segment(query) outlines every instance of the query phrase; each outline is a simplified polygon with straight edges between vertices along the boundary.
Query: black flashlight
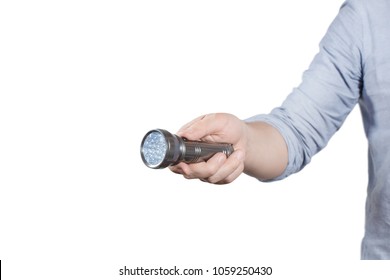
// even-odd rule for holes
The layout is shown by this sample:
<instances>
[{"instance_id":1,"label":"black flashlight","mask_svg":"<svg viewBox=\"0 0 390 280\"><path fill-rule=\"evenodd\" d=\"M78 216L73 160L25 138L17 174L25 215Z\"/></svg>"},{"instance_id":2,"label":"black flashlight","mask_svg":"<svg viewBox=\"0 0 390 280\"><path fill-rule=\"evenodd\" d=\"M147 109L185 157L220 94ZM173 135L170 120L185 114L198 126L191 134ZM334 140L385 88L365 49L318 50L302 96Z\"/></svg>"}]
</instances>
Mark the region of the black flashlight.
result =
<instances>
[{"instance_id":1,"label":"black flashlight","mask_svg":"<svg viewBox=\"0 0 390 280\"><path fill-rule=\"evenodd\" d=\"M200 141L191 141L171 133L163 129L154 129L147 133L142 140L140 150L142 159L146 166L156 169L166 168L166 167L177 164L180 162L192 163L206 161L215 154L220 152L224 153L228 158L234 151L232 144L218 143L211 143Z\"/></svg>"}]
</instances>

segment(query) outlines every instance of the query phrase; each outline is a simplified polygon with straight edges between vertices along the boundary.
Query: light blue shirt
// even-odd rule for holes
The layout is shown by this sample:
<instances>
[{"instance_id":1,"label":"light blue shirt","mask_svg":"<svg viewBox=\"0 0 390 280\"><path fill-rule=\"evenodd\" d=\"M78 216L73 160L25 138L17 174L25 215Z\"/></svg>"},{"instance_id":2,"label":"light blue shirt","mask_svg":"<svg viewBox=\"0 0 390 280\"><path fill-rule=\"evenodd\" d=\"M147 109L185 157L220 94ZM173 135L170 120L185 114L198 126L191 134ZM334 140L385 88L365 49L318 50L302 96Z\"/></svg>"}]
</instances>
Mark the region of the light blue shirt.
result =
<instances>
[{"instance_id":1,"label":"light blue shirt","mask_svg":"<svg viewBox=\"0 0 390 280\"><path fill-rule=\"evenodd\" d=\"M308 70L304 73L302 83L291 93L280 107L274 109L270 114L254 116L246 121L264 121L276 127L284 137L288 147L289 161L285 172L275 180L282 179L293 173L297 172L310 162L312 156L321 150L340 127L356 104L360 105L366 134L369 145L369 177L366 207L365 235L362 242L361 259L390 259L390 0L347 0L342 6L338 15L332 23L320 44L320 50L314 59Z\"/></svg>"}]
</instances>

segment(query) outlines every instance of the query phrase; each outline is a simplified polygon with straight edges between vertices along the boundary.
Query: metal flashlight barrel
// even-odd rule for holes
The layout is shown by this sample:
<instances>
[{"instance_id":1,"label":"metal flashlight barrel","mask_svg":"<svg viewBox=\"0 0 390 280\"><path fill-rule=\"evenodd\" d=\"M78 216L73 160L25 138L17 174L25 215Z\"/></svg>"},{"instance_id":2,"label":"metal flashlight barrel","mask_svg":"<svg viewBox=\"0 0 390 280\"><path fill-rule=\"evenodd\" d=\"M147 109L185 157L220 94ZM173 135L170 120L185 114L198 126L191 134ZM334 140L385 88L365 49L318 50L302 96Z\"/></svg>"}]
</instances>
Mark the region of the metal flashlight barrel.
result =
<instances>
[{"instance_id":1,"label":"metal flashlight barrel","mask_svg":"<svg viewBox=\"0 0 390 280\"><path fill-rule=\"evenodd\" d=\"M190 141L184 138L183 145L183 150L182 161L188 163L194 163L203 161L207 161L210 158L215 154L221 152L225 154L228 158L232 154L234 150L231 144L216 143L212 143L197 141Z\"/></svg>"}]
</instances>

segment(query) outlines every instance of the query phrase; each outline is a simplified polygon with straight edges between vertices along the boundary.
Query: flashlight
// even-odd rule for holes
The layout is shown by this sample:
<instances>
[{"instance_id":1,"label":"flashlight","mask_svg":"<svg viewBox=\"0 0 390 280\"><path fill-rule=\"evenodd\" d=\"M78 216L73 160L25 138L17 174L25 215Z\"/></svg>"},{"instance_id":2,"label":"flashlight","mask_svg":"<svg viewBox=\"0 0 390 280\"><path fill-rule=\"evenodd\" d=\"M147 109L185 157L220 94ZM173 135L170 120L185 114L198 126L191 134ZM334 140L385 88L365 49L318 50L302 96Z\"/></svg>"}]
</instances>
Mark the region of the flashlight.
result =
<instances>
[{"instance_id":1,"label":"flashlight","mask_svg":"<svg viewBox=\"0 0 390 280\"><path fill-rule=\"evenodd\" d=\"M208 160L210 158L215 154L219 152L224 153L228 158L234 151L232 144L218 143L211 143L200 141L190 141L185 138L175 135L163 129L154 129L147 133L142 140L140 150L142 159L145 165L154 169L159 169L178 164L179 162L194 163Z\"/></svg>"}]
</instances>

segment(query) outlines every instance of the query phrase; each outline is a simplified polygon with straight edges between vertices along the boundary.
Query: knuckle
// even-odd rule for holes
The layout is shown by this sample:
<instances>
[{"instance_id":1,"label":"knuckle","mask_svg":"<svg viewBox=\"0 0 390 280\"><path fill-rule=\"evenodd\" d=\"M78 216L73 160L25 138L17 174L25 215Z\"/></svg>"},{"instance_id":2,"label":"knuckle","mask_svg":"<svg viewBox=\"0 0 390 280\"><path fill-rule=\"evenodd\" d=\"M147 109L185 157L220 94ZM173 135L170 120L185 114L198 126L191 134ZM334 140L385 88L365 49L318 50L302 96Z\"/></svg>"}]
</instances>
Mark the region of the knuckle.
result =
<instances>
[{"instance_id":1,"label":"knuckle","mask_svg":"<svg viewBox=\"0 0 390 280\"><path fill-rule=\"evenodd\" d=\"M209 177L207 181L212 184L218 184L219 181L221 181L217 178L212 176L210 177Z\"/></svg>"},{"instance_id":2,"label":"knuckle","mask_svg":"<svg viewBox=\"0 0 390 280\"><path fill-rule=\"evenodd\" d=\"M212 177L218 172L219 168L219 166L213 165L211 165L205 173L205 176L208 177Z\"/></svg>"},{"instance_id":3,"label":"knuckle","mask_svg":"<svg viewBox=\"0 0 390 280\"><path fill-rule=\"evenodd\" d=\"M193 173L190 169L186 169L188 170L183 170L182 173L183 177L187 179L194 179L195 177Z\"/></svg>"}]
</instances>

